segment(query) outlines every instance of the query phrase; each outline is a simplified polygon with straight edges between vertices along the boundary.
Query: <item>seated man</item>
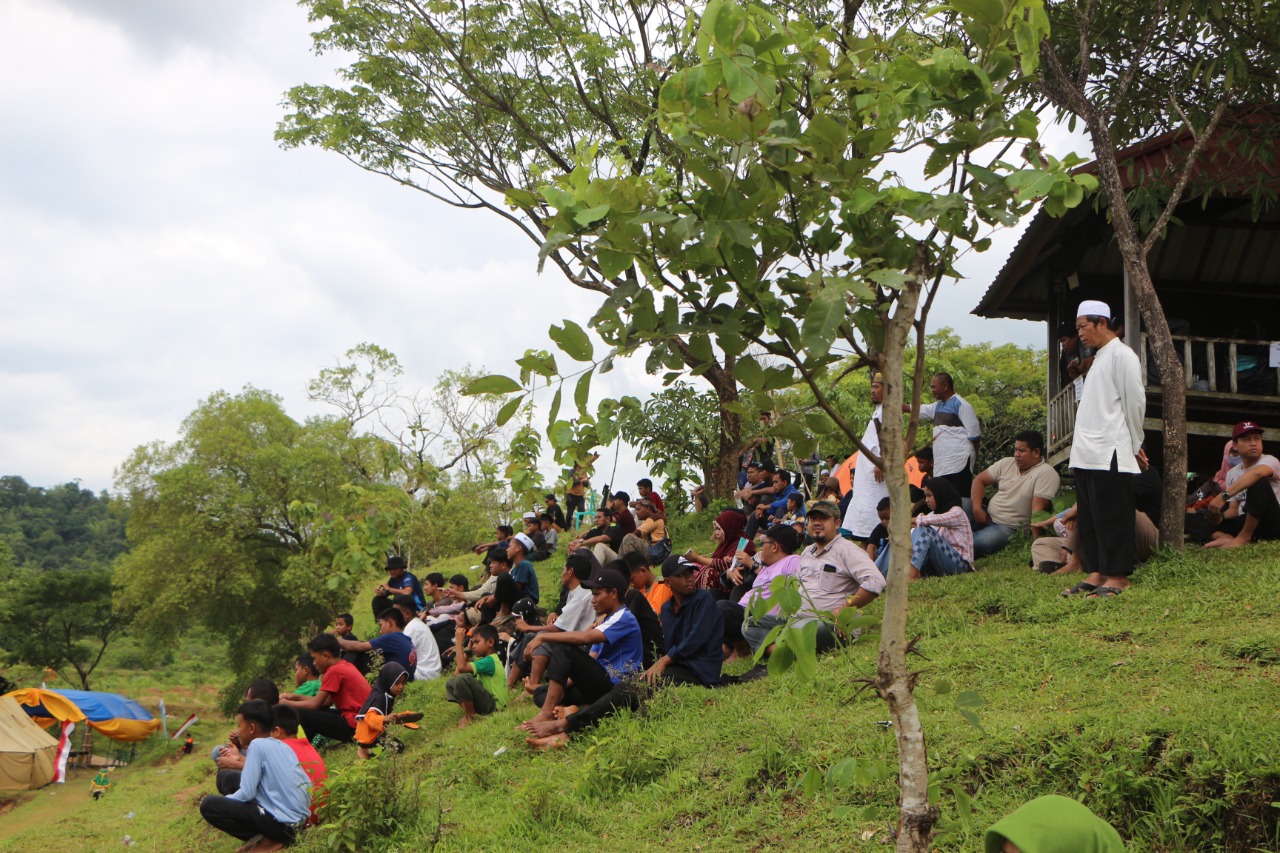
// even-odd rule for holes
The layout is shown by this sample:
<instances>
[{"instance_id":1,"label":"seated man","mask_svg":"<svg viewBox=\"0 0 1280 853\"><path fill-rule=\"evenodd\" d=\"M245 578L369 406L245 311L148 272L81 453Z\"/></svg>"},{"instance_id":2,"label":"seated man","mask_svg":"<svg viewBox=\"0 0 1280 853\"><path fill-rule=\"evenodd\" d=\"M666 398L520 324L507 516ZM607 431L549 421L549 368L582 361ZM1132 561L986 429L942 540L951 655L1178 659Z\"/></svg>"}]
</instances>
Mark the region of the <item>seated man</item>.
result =
<instances>
[{"instance_id":1,"label":"seated man","mask_svg":"<svg viewBox=\"0 0 1280 853\"><path fill-rule=\"evenodd\" d=\"M535 548L535 542L526 534L517 534L510 542L508 552L511 564L510 576L518 586L518 600L527 598L537 605L540 595L539 584L536 572L528 558Z\"/></svg>"},{"instance_id":2,"label":"seated man","mask_svg":"<svg viewBox=\"0 0 1280 853\"><path fill-rule=\"evenodd\" d=\"M1263 429L1251 420L1236 424L1232 437L1242 463L1230 469L1226 477L1226 486L1208 505L1211 520L1219 523L1205 547L1218 548L1236 548L1254 541L1280 539L1280 460L1263 451Z\"/></svg>"},{"instance_id":3,"label":"seated man","mask_svg":"<svg viewBox=\"0 0 1280 853\"><path fill-rule=\"evenodd\" d=\"M641 553L648 555L651 547L663 543L667 538L665 522L659 515L653 503L646 499L641 499L634 503L635 514L638 520L636 532L624 535L617 556L624 559L632 553Z\"/></svg>"},{"instance_id":4,"label":"seated man","mask_svg":"<svg viewBox=\"0 0 1280 853\"><path fill-rule=\"evenodd\" d=\"M699 566L677 555L671 555L663 562L662 575L672 592L672 597L663 605L660 614L666 652L642 674L649 683L694 684L714 687L719 683L723 661L722 641L724 634L724 622L716 602L709 591L696 588L694 573Z\"/></svg>"},{"instance_id":5,"label":"seated man","mask_svg":"<svg viewBox=\"0 0 1280 853\"><path fill-rule=\"evenodd\" d=\"M535 693L535 701L540 707L539 712L520 727L540 738L554 732L541 730L540 724L552 722L558 707L563 705L586 706L610 693L616 684L642 671L643 645L639 622L622 602L629 583L614 570L602 570L582 584L592 592L592 607L601 620L596 627L574 632L544 632L535 637L525 649L528 657L544 644L551 644L551 653L546 672L548 684Z\"/></svg>"},{"instance_id":6,"label":"seated man","mask_svg":"<svg viewBox=\"0 0 1280 853\"><path fill-rule=\"evenodd\" d=\"M277 704L273 709L274 727L271 732L271 737L283 743L293 751L312 785L310 815L307 825L314 825L318 820L317 813L318 807L324 803L327 771L324 761L311 743L306 739L299 737L299 723L297 710L285 704Z\"/></svg>"},{"instance_id":7,"label":"seated man","mask_svg":"<svg viewBox=\"0 0 1280 853\"><path fill-rule=\"evenodd\" d=\"M1040 573L1067 574L1083 571L1083 565L1078 554L1079 538L1077 530L1077 506L1074 505L1063 512L1032 526L1033 534L1043 530L1046 534L1034 539L1031 550L1031 563ZM1159 543L1158 523L1163 493L1163 482L1156 467L1152 466L1133 477L1135 505L1135 558L1140 563L1149 559Z\"/></svg>"},{"instance_id":8,"label":"seated man","mask_svg":"<svg viewBox=\"0 0 1280 853\"><path fill-rule=\"evenodd\" d=\"M1015 435L1013 456L999 460L975 478L972 487L972 516L975 526L973 545L975 557L983 557L1001 551L1013 536L1027 527L1035 513L1052 511L1060 480L1058 472L1043 461L1044 441L1039 431L1029 430ZM987 487L994 485L998 490L984 510L983 502Z\"/></svg>"},{"instance_id":9,"label":"seated man","mask_svg":"<svg viewBox=\"0 0 1280 853\"><path fill-rule=\"evenodd\" d=\"M762 502L757 504L755 512L748 517L745 536L753 539L758 529L766 528L772 524L783 519L786 515L788 498L793 494L801 494L792 484L792 473L783 469L773 472L773 501L766 505Z\"/></svg>"},{"instance_id":10,"label":"seated man","mask_svg":"<svg viewBox=\"0 0 1280 853\"><path fill-rule=\"evenodd\" d=\"M413 641L404 633L405 619L403 612L392 605L378 617L380 634L368 641L354 641L343 638L336 638L341 648L347 651L375 651L381 654L384 661L396 662L408 672L411 680L416 669L416 651Z\"/></svg>"},{"instance_id":11,"label":"seated man","mask_svg":"<svg viewBox=\"0 0 1280 853\"><path fill-rule=\"evenodd\" d=\"M308 648L321 675L321 687L315 697L281 698L281 702L298 710L300 724L310 739L318 735L343 742L353 742L356 726L356 716L371 691L369 683L353 665L341 658L342 650L337 637L331 634L320 634L308 643Z\"/></svg>"},{"instance_id":12,"label":"seated man","mask_svg":"<svg viewBox=\"0 0 1280 853\"><path fill-rule=\"evenodd\" d=\"M665 505L661 495L656 492L653 488L652 480L648 478L642 478L637 482L638 500L648 500L654 507L657 518L665 520Z\"/></svg>"},{"instance_id":13,"label":"seated man","mask_svg":"<svg viewBox=\"0 0 1280 853\"><path fill-rule=\"evenodd\" d=\"M425 609L425 597L420 582L412 573L408 572L406 559L398 555L394 555L388 558L386 567L389 577L385 583L378 586L372 604L372 611L375 619L380 618L381 614L392 607L390 597L394 595L408 595L413 598L416 610Z\"/></svg>"},{"instance_id":14,"label":"seated man","mask_svg":"<svg viewBox=\"0 0 1280 853\"><path fill-rule=\"evenodd\" d=\"M249 850L258 853L281 850L293 841L299 828L310 816L311 784L292 748L270 737L274 724L271 706L260 700L253 700L240 706L237 712L237 739L246 747L246 759L236 790L226 795L211 795L203 797L199 807L201 815L211 826L244 841L260 838Z\"/></svg>"},{"instance_id":15,"label":"seated man","mask_svg":"<svg viewBox=\"0 0 1280 853\"><path fill-rule=\"evenodd\" d=\"M625 533L619 525L615 523L613 510L607 507L597 511L595 526L584 534L579 541L570 544L571 553L581 546L590 549L598 562L602 564L617 559Z\"/></svg>"},{"instance_id":16,"label":"seated man","mask_svg":"<svg viewBox=\"0 0 1280 853\"><path fill-rule=\"evenodd\" d=\"M753 559L755 576L751 587L739 602L718 601L724 624L723 646L728 650L728 662L751 655L741 629L747 612L758 598L769 596L771 583L776 577L795 574L799 568L799 557L795 554L802 542L802 536L789 525L779 523L766 531L755 557L748 556L745 551L738 552L739 566L728 573L731 580L737 585L745 566L751 566ZM776 617L780 615L780 610L776 607L768 614Z\"/></svg>"},{"instance_id":17,"label":"seated man","mask_svg":"<svg viewBox=\"0 0 1280 853\"><path fill-rule=\"evenodd\" d=\"M541 682L550 659L550 647L542 645L529 652L527 647L535 635L552 632L579 632L589 629L595 616L591 591L581 584L591 576L592 564L584 554L574 553L567 558L561 580L568 591L565 605L560 614L552 614L548 625L531 625L523 619L516 621L515 628L525 639L517 643L509 657L508 687L514 687L517 681L523 677L526 690L531 693Z\"/></svg>"},{"instance_id":18,"label":"seated man","mask_svg":"<svg viewBox=\"0 0 1280 853\"><path fill-rule=\"evenodd\" d=\"M543 561L551 554L542 531L542 527L539 515L531 512L523 514L523 534L533 543L526 558L531 562Z\"/></svg>"},{"instance_id":19,"label":"seated man","mask_svg":"<svg viewBox=\"0 0 1280 853\"><path fill-rule=\"evenodd\" d=\"M414 612L412 599L407 596L394 596L393 601L394 606L404 618L403 633L413 644L416 667L411 673L411 680L433 680L441 676L442 664L438 643L432 631Z\"/></svg>"},{"instance_id":20,"label":"seated man","mask_svg":"<svg viewBox=\"0 0 1280 853\"><path fill-rule=\"evenodd\" d=\"M833 620L845 606L859 608L873 601L885 588L886 580L862 548L839 535L840 509L831 501L817 501L808 510L809 532L815 542L801 551L797 574L806 606L798 614L797 625L817 619L819 611L828 613ZM757 652L772 628L787 621L781 615L771 616L767 615L756 621L744 624L743 635L753 653ZM834 629L824 621L820 621L816 641L818 653L835 647L838 638ZM764 674L762 664L751 673L753 678Z\"/></svg>"},{"instance_id":21,"label":"seated man","mask_svg":"<svg viewBox=\"0 0 1280 853\"><path fill-rule=\"evenodd\" d=\"M216 745L211 752L211 757L219 769L216 779L216 784L220 794L229 794L238 787L239 773L243 770L246 755L245 750L246 745L238 741L238 729L232 729L228 736L227 743ZM258 679L251 683L246 690L243 698L243 702L262 701L272 706L280 701L280 695L277 685L269 679Z\"/></svg>"},{"instance_id":22,"label":"seated man","mask_svg":"<svg viewBox=\"0 0 1280 853\"><path fill-rule=\"evenodd\" d=\"M545 510L543 514L550 517L554 528L558 531L562 532L567 529L566 518L563 510L557 501L555 493L547 493L545 496Z\"/></svg>"}]
</instances>

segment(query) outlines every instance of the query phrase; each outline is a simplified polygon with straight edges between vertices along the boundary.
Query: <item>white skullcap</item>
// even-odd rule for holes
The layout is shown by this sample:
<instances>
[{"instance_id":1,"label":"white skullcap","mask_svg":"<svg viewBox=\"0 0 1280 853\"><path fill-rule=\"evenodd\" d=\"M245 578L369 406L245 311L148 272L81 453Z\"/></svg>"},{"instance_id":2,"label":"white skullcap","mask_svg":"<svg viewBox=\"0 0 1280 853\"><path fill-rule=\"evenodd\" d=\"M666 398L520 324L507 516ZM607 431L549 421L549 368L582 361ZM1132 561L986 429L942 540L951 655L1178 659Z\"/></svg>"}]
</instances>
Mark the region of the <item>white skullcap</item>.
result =
<instances>
[{"instance_id":1,"label":"white skullcap","mask_svg":"<svg viewBox=\"0 0 1280 853\"><path fill-rule=\"evenodd\" d=\"M1077 315L1077 318L1085 316L1099 316L1111 319L1110 307L1104 302L1096 300L1085 300L1080 303Z\"/></svg>"},{"instance_id":2,"label":"white skullcap","mask_svg":"<svg viewBox=\"0 0 1280 853\"><path fill-rule=\"evenodd\" d=\"M524 549L526 554L532 553L534 549L534 542L530 537L523 533L518 533L513 537Z\"/></svg>"}]
</instances>

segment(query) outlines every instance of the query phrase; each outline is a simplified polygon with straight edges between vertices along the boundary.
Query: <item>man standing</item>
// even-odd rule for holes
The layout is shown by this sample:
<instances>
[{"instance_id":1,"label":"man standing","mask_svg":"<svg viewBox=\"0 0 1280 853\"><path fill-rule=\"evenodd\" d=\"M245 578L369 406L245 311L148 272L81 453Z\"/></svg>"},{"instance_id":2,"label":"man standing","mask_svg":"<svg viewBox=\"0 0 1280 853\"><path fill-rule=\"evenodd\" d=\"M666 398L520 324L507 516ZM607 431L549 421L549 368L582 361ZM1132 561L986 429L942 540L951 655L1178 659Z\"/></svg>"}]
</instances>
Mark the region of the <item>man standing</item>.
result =
<instances>
[{"instance_id":1,"label":"man standing","mask_svg":"<svg viewBox=\"0 0 1280 853\"><path fill-rule=\"evenodd\" d=\"M972 406L954 391L954 379L949 373L940 372L931 377L930 388L936 402L920 406L920 419L934 422L933 435L934 470L933 476L949 480L961 496L968 496L973 480L972 469L981 435L980 424ZM903 411L909 413L911 407L909 403L903 403Z\"/></svg>"},{"instance_id":2,"label":"man standing","mask_svg":"<svg viewBox=\"0 0 1280 853\"><path fill-rule=\"evenodd\" d=\"M857 540L865 544L871 532L879 522L876 508L881 499L889 495L883 473L864 452L858 455L850 494L851 498L842 525ZM871 384L871 398L875 408L861 439L862 445L878 456L880 452L879 427L883 418L882 404L884 389L884 380L882 374L874 373Z\"/></svg>"},{"instance_id":3,"label":"man standing","mask_svg":"<svg viewBox=\"0 0 1280 853\"><path fill-rule=\"evenodd\" d=\"M1081 562L1088 575L1085 580L1064 591L1064 596L1085 592L1099 598L1118 595L1130 586L1129 576L1135 567L1134 514L1134 476L1148 465L1142 446L1146 400L1139 357L1118 338L1108 304L1090 299L1080 303L1075 326L1082 343L1096 351L1076 417L1070 461L1076 483Z\"/></svg>"}]
</instances>

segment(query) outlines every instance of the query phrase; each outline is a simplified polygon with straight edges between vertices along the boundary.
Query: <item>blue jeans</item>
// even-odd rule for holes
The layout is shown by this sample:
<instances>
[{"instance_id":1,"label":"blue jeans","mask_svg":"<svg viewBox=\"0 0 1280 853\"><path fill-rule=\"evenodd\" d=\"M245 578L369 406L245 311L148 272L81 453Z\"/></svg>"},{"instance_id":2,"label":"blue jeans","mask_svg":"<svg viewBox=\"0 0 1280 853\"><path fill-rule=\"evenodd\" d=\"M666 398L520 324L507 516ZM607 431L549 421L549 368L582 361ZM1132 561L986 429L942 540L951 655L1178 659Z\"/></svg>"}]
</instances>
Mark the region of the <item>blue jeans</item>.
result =
<instances>
[{"instance_id":1,"label":"blue jeans","mask_svg":"<svg viewBox=\"0 0 1280 853\"><path fill-rule=\"evenodd\" d=\"M972 571L972 568L956 549L944 540L937 530L928 526L918 526L911 531L912 549L911 564L924 576L948 576Z\"/></svg>"},{"instance_id":2,"label":"blue jeans","mask_svg":"<svg viewBox=\"0 0 1280 853\"><path fill-rule=\"evenodd\" d=\"M886 578L889 567L889 559L890 547L887 543L884 547L879 550L874 561L876 567Z\"/></svg>"},{"instance_id":3,"label":"blue jeans","mask_svg":"<svg viewBox=\"0 0 1280 853\"><path fill-rule=\"evenodd\" d=\"M1008 543L1018 532L1019 528L993 522L989 522L986 527L974 531L974 552L975 558L993 554L1005 548Z\"/></svg>"}]
</instances>

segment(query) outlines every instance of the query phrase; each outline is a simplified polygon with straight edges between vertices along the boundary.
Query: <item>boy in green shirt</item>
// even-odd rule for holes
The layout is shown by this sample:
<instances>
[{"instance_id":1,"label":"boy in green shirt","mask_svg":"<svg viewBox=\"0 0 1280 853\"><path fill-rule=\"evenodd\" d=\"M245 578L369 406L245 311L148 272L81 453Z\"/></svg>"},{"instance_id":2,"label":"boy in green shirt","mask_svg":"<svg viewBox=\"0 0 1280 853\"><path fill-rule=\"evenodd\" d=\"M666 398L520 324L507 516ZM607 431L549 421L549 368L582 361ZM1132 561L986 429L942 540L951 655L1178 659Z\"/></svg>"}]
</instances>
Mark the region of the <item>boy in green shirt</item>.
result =
<instances>
[{"instance_id":1,"label":"boy in green shirt","mask_svg":"<svg viewBox=\"0 0 1280 853\"><path fill-rule=\"evenodd\" d=\"M463 715L458 724L459 728L467 727L479 715L488 715L505 706L506 690L504 670L496 651L499 638L496 630L489 624L481 625L472 630L469 647L472 659L468 659L466 627L460 624L455 628L455 649L456 675L446 683L446 698L460 705Z\"/></svg>"},{"instance_id":2,"label":"boy in green shirt","mask_svg":"<svg viewBox=\"0 0 1280 853\"><path fill-rule=\"evenodd\" d=\"M310 653L304 653L295 659L295 678L296 690L290 694L285 694L281 697L315 697L318 693L321 683L321 676Z\"/></svg>"}]
</instances>

